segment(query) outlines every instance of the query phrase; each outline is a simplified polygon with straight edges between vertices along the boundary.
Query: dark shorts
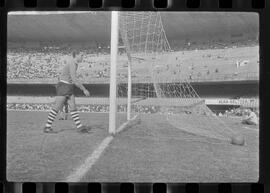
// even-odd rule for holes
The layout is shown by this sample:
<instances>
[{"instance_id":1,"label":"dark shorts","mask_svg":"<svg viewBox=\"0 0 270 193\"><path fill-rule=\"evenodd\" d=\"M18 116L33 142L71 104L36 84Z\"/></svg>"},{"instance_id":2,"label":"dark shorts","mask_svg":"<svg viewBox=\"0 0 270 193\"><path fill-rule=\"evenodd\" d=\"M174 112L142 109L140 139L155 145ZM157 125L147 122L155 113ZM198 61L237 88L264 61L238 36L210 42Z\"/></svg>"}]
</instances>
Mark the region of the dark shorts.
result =
<instances>
[{"instance_id":1,"label":"dark shorts","mask_svg":"<svg viewBox=\"0 0 270 193\"><path fill-rule=\"evenodd\" d=\"M58 84L56 86L56 92L57 94L55 95L60 96L68 96L66 97L73 95L74 93L74 84L67 84L62 82L58 82Z\"/></svg>"}]
</instances>

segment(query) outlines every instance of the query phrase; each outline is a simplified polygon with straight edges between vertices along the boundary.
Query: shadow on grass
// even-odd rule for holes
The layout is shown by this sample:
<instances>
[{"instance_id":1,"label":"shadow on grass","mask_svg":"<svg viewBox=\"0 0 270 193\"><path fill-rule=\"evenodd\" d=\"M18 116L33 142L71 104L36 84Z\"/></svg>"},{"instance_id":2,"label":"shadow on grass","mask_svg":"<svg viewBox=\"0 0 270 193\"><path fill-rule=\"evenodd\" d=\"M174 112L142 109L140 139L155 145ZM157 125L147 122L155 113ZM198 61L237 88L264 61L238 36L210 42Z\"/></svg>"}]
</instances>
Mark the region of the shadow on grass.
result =
<instances>
[{"instance_id":1,"label":"shadow on grass","mask_svg":"<svg viewBox=\"0 0 270 193\"><path fill-rule=\"evenodd\" d=\"M61 129L57 131L57 133L66 132L71 132L86 133L93 133L95 129L96 130L104 130L108 129L101 125L85 125L86 129L85 128L84 132L80 132L75 128Z\"/></svg>"}]
</instances>

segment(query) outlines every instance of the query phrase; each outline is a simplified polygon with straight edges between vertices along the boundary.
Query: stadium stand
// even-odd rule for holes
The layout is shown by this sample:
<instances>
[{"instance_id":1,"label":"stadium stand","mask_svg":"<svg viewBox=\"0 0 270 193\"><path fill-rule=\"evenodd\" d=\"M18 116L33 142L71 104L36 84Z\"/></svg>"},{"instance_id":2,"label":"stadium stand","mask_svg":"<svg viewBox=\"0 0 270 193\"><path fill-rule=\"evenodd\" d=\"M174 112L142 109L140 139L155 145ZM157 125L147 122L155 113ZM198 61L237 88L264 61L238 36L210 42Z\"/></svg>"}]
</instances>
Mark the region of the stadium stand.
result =
<instances>
[{"instance_id":1,"label":"stadium stand","mask_svg":"<svg viewBox=\"0 0 270 193\"><path fill-rule=\"evenodd\" d=\"M249 47L245 44L241 44L221 45L214 50L210 44L206 47L191 47L189 51L179 47L180 51L172 51L172 59L166 64L161 64L159 70L163 77L172 76L176 79L186 79L191 82L212 81L241 80L258 80L259 72L259 59L258 46L255 41L250 41ZM68 59L71 48L54 46L45 46L38 48L12 48L8 49L7 77L8 81L22 81L33 82L38 81L46 83L50 81L56 82L58 74L59 66L63 65ZM92 48L77 48L83 56L83 65L79 66L78 72L79 79L86 83L93 82L99 82L104 83L109 81L109 48L105 46L94 49ZM144 66L140 66L140 60L133 64L133 72L132 77L138 82L148 82L150 77L147 73L148 69ZM118 76L121 80L127 78L126 72L126 58L124 54L121 54L119 61Z\"/></svg>"}]
</instances>

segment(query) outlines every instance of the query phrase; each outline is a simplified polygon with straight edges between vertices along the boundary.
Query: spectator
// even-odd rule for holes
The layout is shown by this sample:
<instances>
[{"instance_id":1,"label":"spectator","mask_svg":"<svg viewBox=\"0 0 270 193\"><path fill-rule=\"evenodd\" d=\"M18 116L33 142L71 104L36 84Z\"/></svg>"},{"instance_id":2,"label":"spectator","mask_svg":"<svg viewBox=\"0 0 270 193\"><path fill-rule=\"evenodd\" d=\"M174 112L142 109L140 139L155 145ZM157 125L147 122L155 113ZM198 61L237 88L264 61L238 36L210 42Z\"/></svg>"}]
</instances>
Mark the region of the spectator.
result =
<instances>
[{"instance_id":1,"label":"spectator","mask_svg":"<svg viewBox=\"0 0 270 193\"><path fill-rule=\"evenodd\" d=\"M250 109L247 109L245 112L247 115L244 116L242 122L242 124L253 125L258 125L258 118L256 114Z\"/></svg>"}]
</instances>

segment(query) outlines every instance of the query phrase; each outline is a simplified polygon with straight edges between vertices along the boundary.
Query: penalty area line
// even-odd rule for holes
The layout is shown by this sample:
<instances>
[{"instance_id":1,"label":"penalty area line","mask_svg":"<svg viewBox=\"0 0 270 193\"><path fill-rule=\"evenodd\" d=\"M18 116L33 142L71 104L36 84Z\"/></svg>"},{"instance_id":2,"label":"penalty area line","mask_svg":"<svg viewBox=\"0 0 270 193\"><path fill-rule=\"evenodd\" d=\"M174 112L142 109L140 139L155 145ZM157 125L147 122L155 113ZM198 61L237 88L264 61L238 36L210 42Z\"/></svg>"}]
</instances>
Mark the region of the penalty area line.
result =
<instances>
[{"instance_id":1,"label":"penalty area line","mask_svg":"<svg viewBox=\"0 0 270 193\"><path fill-rule=\"evenodd\" d=\"M97 161L100 157L101 155L104 151L109 145L113 139L115 137L111 136L109 136L105 138L101 143L88 158L84 161L82 165L75 169L75 172L71 174L67 177L65 181L70 182L79 182L85 176L87 172L91 170L92 167ZM116 130L116 134L123 130L129 122L134 120L138 117L136 116L131 119L131 120L124 123Z\"/></svg>"},{"instance_id":2,"label":"penalty area line","mask_svg":"<svg viewBox=\"0 0 270 193\"><path fill-rule=\"evenodd\" d=\"M124 129L128 124L136 119L138 115L135 116L131 119L121 125L116 131L116 133L118 133L122 131L123 129L124 131Z\"/></svg>"},{"instance_id":3,"label":"penalty area line","mask_svg":"<svg viewBox=\"0 0 270 193\"><path fill-rule=\"evenodd\" d=\"M103 152L108 146L112 140L113 138L113 136L109 136L105 138L94 152L85 160L83 164L76 169L75 172L68 176L66 179L67 182L79 182L91 168L96 162L99 158Z\"/></svg>"}]
</instances>

